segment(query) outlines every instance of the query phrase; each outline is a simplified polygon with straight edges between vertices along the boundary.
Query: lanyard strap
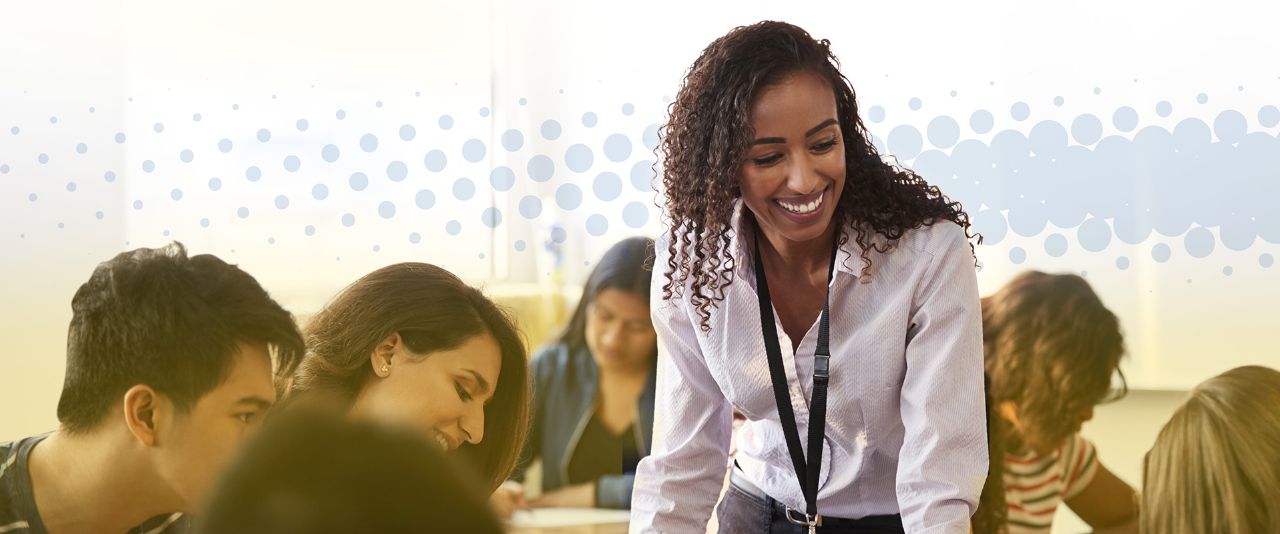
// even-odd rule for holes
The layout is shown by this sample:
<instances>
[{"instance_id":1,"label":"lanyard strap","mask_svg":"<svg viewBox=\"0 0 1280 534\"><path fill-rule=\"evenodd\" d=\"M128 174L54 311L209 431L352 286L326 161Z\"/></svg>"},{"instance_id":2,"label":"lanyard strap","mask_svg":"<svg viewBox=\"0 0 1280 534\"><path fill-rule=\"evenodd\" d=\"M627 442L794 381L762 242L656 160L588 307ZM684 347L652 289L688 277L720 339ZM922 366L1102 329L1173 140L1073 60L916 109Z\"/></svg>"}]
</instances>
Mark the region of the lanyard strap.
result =
<instances>
[{"instance_id":1,"label":"lanyard strap","mask_svg":"<svg viewBox=\"0 0 1280 534\"><path fill-rule=\"evenodd\" d=\"M806 503L806 513L812 521L817 519L817 489L821 460L823 452L827 393L830 366L829 333L829 301L830 285L833 278L837 244L833 241L828 276L828 285L819 322L819 331L813 373L813 389L808 430L808 442L809 460L805 459L792 406L767 282L757 238L755 253L755 269L762 330L767 354L774 394L789 453Z\"/></svg>"}]
</instances>

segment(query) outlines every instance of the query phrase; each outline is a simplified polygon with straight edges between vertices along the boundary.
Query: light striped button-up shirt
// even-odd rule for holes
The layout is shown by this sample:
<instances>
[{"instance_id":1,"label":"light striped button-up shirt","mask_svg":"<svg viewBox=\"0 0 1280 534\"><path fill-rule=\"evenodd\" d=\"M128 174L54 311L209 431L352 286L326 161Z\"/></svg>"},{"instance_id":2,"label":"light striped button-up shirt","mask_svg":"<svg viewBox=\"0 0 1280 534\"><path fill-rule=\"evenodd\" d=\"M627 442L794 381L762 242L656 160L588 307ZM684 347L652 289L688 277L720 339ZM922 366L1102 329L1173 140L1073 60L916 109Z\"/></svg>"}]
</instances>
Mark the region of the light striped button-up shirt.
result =
<instances>
[{"instance_id":1,"label":"light striped button-up shirt","mask_svg":"<svg viewBox=\"0 0 1280 534\"><path fill-rule=\"evenodd\" d=\"M830 286L831 364L824 451L819 479L818 506L822 515L847 518L900 513L907 532L966 534L988 470L983 388L983 365L980 308L973 257L961 227L948 221L907 232L888 253L871 253L870 279L861 279L862 261L851 227L843 230L851 239L837 251L836 272ZM738 435L736 460L751 482L776 499L802 512L805 503L792 466L775 403L761 330L752 256L753 233L741 224L741 201L734 217L735 280L725 289L724 300L711 310L709 332L702 332L686 286L683 297L662 301L668 251L660 241L651 296L651 314L658 337L657 399L652 453L640 463L634 487L631 532L705 532L724 478L734 409L748 418ZM802 442L806 445L814 359L818 330L816 319L793 353L792 342L775 318L792 404Z\"/></svg>"}]
</instances>

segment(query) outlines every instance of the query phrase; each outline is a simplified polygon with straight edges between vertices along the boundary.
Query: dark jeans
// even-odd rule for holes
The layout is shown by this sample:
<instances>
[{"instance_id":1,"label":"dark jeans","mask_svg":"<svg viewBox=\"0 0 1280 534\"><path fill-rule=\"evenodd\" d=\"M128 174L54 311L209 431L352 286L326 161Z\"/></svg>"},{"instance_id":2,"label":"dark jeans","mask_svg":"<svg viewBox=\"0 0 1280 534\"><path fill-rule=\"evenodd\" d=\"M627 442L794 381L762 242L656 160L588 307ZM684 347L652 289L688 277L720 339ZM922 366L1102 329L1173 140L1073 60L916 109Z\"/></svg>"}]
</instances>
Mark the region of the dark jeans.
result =
<instances>
[{"instance_id":1,"label":"dark jeans","mask_svg":"<svg viewBox=\"0 0 1280 534\"><path fill-rule=\"evenodd\" d=\"M762 500L755 496L751 495L731 484L716 510L719 526L719 532L725 534L765 533L774 534L807 534L807 527L790 522L785 515L785 506L769 497ZM824 517L824 525L818 528L817 532L824 534L901 534L905 532L899 515L885 515L864 517L855 520L835 518L828 520Z\"/></svg>"}]
</instances>

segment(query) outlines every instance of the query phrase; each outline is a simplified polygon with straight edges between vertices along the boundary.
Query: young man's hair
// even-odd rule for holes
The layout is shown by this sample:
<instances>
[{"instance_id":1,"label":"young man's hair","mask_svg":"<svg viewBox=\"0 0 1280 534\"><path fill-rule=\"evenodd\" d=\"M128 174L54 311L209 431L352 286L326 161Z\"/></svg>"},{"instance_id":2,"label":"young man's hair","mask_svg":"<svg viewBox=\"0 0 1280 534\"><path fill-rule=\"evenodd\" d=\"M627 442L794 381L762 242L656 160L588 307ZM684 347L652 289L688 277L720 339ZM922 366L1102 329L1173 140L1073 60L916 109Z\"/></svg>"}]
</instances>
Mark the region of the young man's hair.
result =
<instances>
[{"instance_id":1,"label":"young man's hair","mask_svg":"<svg viewBox=\"0 0 1280 534\"><path fill-rule=\"evenodd\" d=\"M1162 429L1144 461L1144 481L1141 531L1150 534L1209 532L1232 534L1280 532L1280 463L1276 460L1280 445L1280 371L1260 366L1245 366L1233 369L1199 384Z\"/></svg>"},{"instance_id":2,"label":"young man's hair","mask_svg":"<svg viewBox=\"0 0 1280 534\"><path fill-rule=\"evenodd\" d=\"M277 378L290 375L303 354L303 341L292 315L275 302L251 275L210 254L188 257L184 246L176 242L158 249L141 248L120 254L98 266L72 298L73 316L68 330L66 375L57 413L63 429L74 434L95 428L133 385L147 385L171 400L180 411L190 410L201 397L226 379L240 343L266 346L274 358Z\"/></svg>"},{"instance_id":3,"label":"young man's hair","mask_svg":"<svg viewBox=\"0 0 1280 534\"><path fill-rule=\"evenodd\" d=\"M283 412L254 437L220 483L207 509L199 516L197 531L203 534L244 534L273 533L316 534L346 532L432 532L498 534L504 529L489 507L481 479L467 476L471 471L458 468L440 449L410 430L339 418L306 407Z\"/></svg>"}]
</instances>

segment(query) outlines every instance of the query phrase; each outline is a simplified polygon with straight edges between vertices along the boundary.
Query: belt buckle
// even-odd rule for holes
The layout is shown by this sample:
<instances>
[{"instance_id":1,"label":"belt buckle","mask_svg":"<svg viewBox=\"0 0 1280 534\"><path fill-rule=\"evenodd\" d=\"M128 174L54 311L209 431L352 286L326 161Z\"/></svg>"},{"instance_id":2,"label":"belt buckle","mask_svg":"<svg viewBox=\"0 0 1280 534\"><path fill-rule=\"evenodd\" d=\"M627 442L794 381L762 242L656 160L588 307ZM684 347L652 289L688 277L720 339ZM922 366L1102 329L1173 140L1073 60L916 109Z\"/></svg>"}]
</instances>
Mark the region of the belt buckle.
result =
<instances>
[{"instance_id":1,"label":"belt buckle","mask_svg":"<svg viewBox=\"0 0 1280 534\"><path fill-rule=\"evenodd\" d=\"M786 506L785 515L789 522L795 524L812 528L822 526L822 514L816 514L811 516L804 512L787 507ZM794 513L798 514L804 518L802 519L798 519L792 515Z\"/></svg>"}]
</instances>

